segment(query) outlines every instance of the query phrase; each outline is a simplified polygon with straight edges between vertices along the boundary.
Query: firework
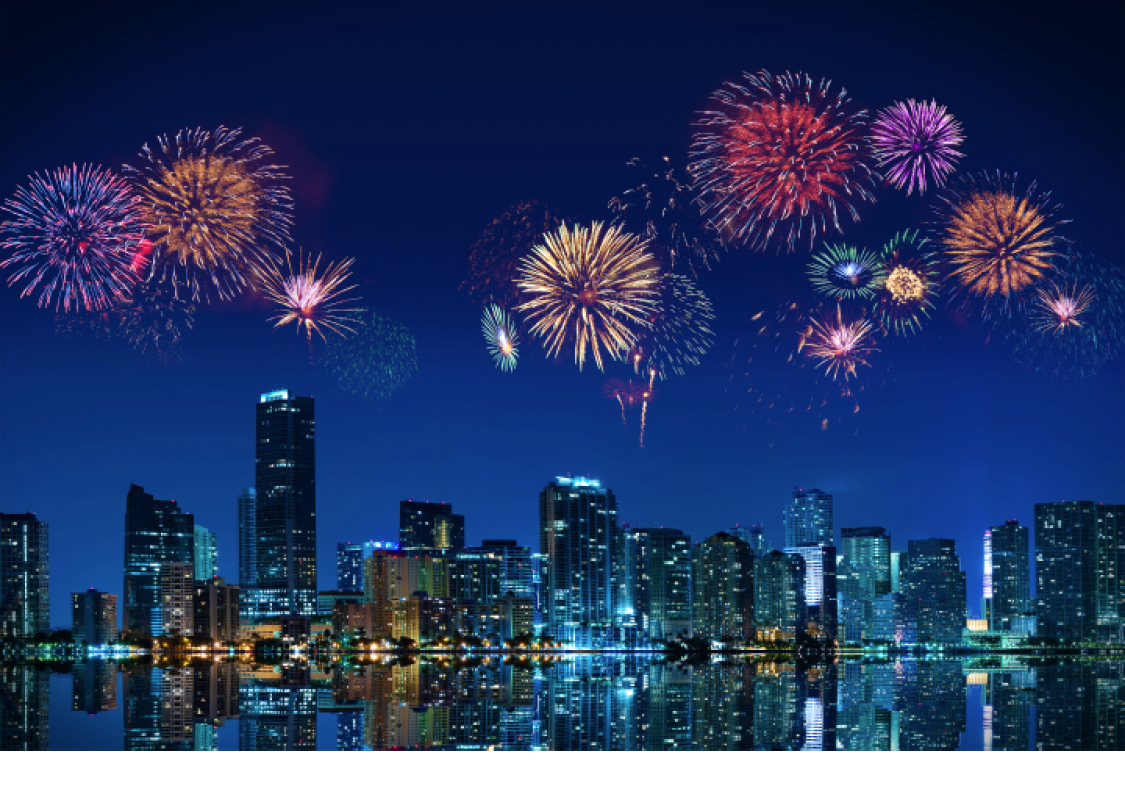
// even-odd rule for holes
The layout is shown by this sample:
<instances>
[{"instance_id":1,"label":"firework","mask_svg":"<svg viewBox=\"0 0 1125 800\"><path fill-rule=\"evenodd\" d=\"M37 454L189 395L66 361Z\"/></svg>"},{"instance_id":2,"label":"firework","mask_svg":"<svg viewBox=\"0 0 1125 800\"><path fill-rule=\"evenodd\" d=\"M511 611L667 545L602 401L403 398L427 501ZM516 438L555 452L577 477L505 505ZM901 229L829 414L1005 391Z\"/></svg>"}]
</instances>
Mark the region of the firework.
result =
<instances>
[{"instance_id":1,"label":"firework","mask_svg":"<svg viewBox=\"0 0 1125 800\"><path fill-rule=\"evenodd\" d=\"M599 221L588 228L576 225L571 229L561 225L557 233L548 233L523 261L519 286L530 298L516 310L526 312L531 333L543 339L549 355L555 356L567 340L573 336L576 362L581 370L589 349L598 368L603 369L602 349L613 358L622 358L637 341L640 333L649 326L649 318L657 309L660 274L644 243L615 226L606 228Z\"/></svg>"},{"instance_id":2,"label":"firework","mask_svg":"<svg viewBox=\"0 0 1125 800\"><path fill-rule=\"evenodd\" d=\"M661 258L669 269L694 276L707 269L718 260L719 252L702 220L689 182L682 181L677 177L669 159L664 157L658 169L652 169L635 157L628 165L644 173L644 180L640 185L610 200L609 207L614 214L613 223L642 238L657 257Z\"/></svg>"},{"instance_id":3,"label":"firework","mask_svg":"<svg viewBox=\"0 0 1125 800\"><path fill-rule=\"evenodd\" d=\"M1018 191L1016 178L998 174L963 177L958 185L942 195L938 211L941 219L937 242L949 267L949 277L957 282L966 299L980 301L987 316L996 305L1005 311L1029 285L1051 270L1051 260L1056 254L1057 239L1051 217L1056 208L1048 208L1049 194L1037 194L1034 182L1023 192Z\"/></svg>"},{"instance_id":4,"label":"firework","mask_svg":"<svg viewBox=\"0 0 1125 800\"><path fill-rule=\"evenodd\" d=\"M193 328L195 307L183 295L183 290L151 277L137 288L130 297L122 299L111 312L115 318L120 333L136 350L155 360L170 364L182 361L181 345L185 331Z\"/></svg>"},{"instance_id":5,"label":"firework","mask_svg":"<svg viewBox=\"0 0 1125 800\"><path fill-rule=\"evenodd\" d=\"M129 268L143 231L139 202L124 179L101 167L74 165L29 178L29 186L20 188L2 206L13 218L0 223L3 248L14 251L0 266L15 269L7 281L10 286L26 278L21 298L39 290L38 306L49 306L54 298L55 309L107 309L118 296L127 295L137 276Z\"/></svg>"},{"instance_id":6,"label":"firework","mask_svg":"<svg viewBox=\"0 0 1125 800\"><path fill-rule=\"evenodd\" d=\"M927 189L927 177L940 188L944 183L945 177L955 169L956 160L964 155L954 148L964 141L961 124L933 101L928 104L910 99L905 103L900 102L880 111L872 126L872 148L880 167L887 168L886 179L897 188L906 187L908 197L916 187L920 195Z\"/></svg>"},{"instance_id":7,"label":"firework","mask_svg":"<svg viewBox=\"0 0 1125 800\"><path fill-rule=\"evenodd\" d=\"M1040 288L1037 293L1037 303L1034 310L1036 319L1035 326L1037 330L1062 335L1074 327L1081 327L1083 323L1080 319L1094 301L1095 295L1093 288L1089 286L1079 286L1076 282L1067 287L1049 283L1046 288Z\"/></svg>"},{"instance_id":8,"label":"firework","mask_svg":"<svg viewBox=\"0 0 1125 800\"><path fill-rule=\"evenodd\" d=\"M221 300L237 294L248 281L242 270L269 270L272 249L284 249L292 219L292 203L281 168L264 163L272 151L256 139L240 139L240 129L228 130L220 126L213 134L200 129L180 131L173 139L158 137L158 148L142 147L142 168L125 167L143 201L148 238L154 251L154 267L181 278L195 299L214 291Z\"/></svg>"},{"instance_id":9,"label":"firework","mask_svg":"<svg viewBox=\"0 0 1125 800\"><path fill-rule=\"evenodd\" d=\"M884 330L904 335L915 332L921 324L921 318L929 315L940 284L940 274L935 262L935 258L927 240L916 231L907 230L899 233L884 247L880 257L883 277L877 286L876 309L881 319Z\"/></svg>"},{"instance_id":10,"label":"firework","mask_svg":"<svg viewBox=\"0 0 1125 800\"><path fill-rule=\"evenodd\" d=\"M697 366L701 356L711 348L715 337L709 326L714 318L713 306L705 294L688 278L676 274L666 273L660 277L658 305L650 312L648 319L649 325L629 355L638 373L643 367L648 371L654 370L660 379L665 380L673 373L683 375L685 366Z\"/></svg>"},{"instance_id":11,"label":"firework","mask_svg":"<svg viewBox=\"0 0 1125 800\"><path fill-rule=\"evenodd\" d=\"M280 263L272 262L260 272L258 278L264 292L281 307L281 312L270 319L278 327L295 321L299 333L303 326L310 341L314 332L325 339L324 328L342 336L355 331L352 319L356 309L340 307L346 301L342 296L355 287L345 285L352 278L349 269L355 260L350 258L340 262L328 261L323 273L319 274L322 255L300 254L295 265L289 252L285 252L286 273L282 272Z\"/></svg>"},{"instance_id":12,"label":"firework","mask_svg":"<svg viewBox=\"0 0 1125 800\"><path fill-rule=\"evenodd\" d=\"M701 113L692 143L690 171L701 200L703 217L728 243L765 249L774 233L784 236L790 251L801 238L807 236L812 247L818 234L833 228L839 232L843 215L859 220L857 204L872 200L876 174L870 166L862 131L867 112L849 110L846 91L832 92L828 81L815 82L803 73L772 76L764 70L754 75L744 72L745 84L728 83L711 95L717 108Z\"/></svg>"},{"instance_id":13,"label":"firework","mask_svg":"<svg viewBox=\"0 0 1125 800\"><path fill-rule=\"evenodd\" d=\"M857 367L867 364L866 357L875 350L872 340L874 328L873 322L861 316L853 321L845 321L841 306L837 306L834 319L831 315L812 319L810 332L798 348L809 358L818 361L818 366L825 367L825 374L835 379L842 374L845 380L855 375Z\"/></svg>"},{"instance_id":14,"label":"firework","mask_svg":"<svg viewBox=\"0 0 1125 800\"><path fill-rule=\"evenodd\" d=\"M636 394L636 390L634 384L614 378L610 378L602 387L602 392L603 396L617 400L620 406L623 424L627 426L627 422L625 414L626 406L631 406L635 402Z\"/></svg>"},{"instance_id":15,"label":"firework","mask_svg":"<svg viewBox=\"0 0 1125 800\"><path fill-rule=\"evenodd\" d=\"M488 225L470 249L469 258L469 275L459 288L468 292L471 298L483 304L496 303L505 308L513 308L521 300L518 284L520 262L542 238L545 233L558 228L562 221L553 209L536 201L518 203Z\"/></svg>"},{"instance_id":16,"label":"firework","mask_svg":"<svg viewBox=\"0 0 1125 800\"><path fill-rule=\"evenodd\" d=\"M808 265L808 274L816 290L836 299L870 299L874 294L874 289L885 276L882 263L875 255L867 250L841 244L837 245L827 245Z\"/></svg>"},{"instance_id":17,"label":"firework","mask_svg":"<svg viewBox=\"0 0 1125 800\"><path fill-rule=\"evenodd\" d=\"M485 310L482 324L482 328L489 351L498 367L505 371L511 371L515 369L518 356L519 337L514 321L503 308L495 304L490 304Z\"/></svg>"},{"instance_id":18,"label":"firework","mask_svg":"<svg viewBox=\"0 0 1125 800\"><path fill-rule=\"evenodd\" d=\"M357 332L351 337L334 337L329 340L321 362L334 376L342 388L355 394L369 398L386 398L403 385L417 370L416 341L408 329L365 308L351 316Z\"/></svg>"}]
</instances>

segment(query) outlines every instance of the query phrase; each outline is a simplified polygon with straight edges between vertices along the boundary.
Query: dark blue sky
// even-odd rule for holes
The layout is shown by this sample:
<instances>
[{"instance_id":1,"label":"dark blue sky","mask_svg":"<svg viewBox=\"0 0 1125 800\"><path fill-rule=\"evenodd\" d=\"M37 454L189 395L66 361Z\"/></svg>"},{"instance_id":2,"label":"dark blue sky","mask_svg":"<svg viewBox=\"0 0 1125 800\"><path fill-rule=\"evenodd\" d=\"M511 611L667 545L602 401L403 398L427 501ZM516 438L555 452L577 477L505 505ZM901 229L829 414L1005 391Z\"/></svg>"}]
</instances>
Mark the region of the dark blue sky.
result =
<instances>
[{"instance_id":1,"label":"dark blue sky","mask_svg":"<svg viewBox=\"0 0 1125 800\"><path fill-rule=\"evenodd\" d=\"M919 338L887 347L853 426L812 434L799 422L777 430L760 417L734 413L727 363L752 314L786 299L807 300L806 251L790 257L732 252L700 284L715 302L717 344L697 370L667 383L650 409L646 448L638 449L636 419L623 428L616 404L598 394L604 376L528 346L514 375L495 370L480 338L478 308L458 291L470 245L489 220L525 198L553 203L580 220L603 218L606 200L631 185L623 164L633 156L684 158L694 115L721 82L761 68L830 77L866 109L911 97L945 103L966 128L964 171L1001 169L1034 179L1063 206L1065 236L1119 264L1125 261L1121 6L1083 2L1042 12L1022 4L999 10L978 3L912 10L899 3L871 3L863 14L835 5L691 4L672 14L645 5L418 13L365 6L345 11L282 3L232 12L228 3L57 11L18 2L3 8L0 193L7 198L29 173L75 162L134 163L141 144L184 127L238 126L268 143L289 168L296 207L295 245L355 257L363 298L416 333L420 371L402 390L378 406L350 396L316 366L292 330L273 333L260 298L200 307L180 366L152 365L122 343L55 337L53 316L5 285L0 291L0 509L36 512L51 525L53 623L68 625L69 593L93 586L120 594L125 495L131 482L180 505L219 533L221 574L237 576L235 495L253 482L253 413L258 394L283 386L317 399L318 510L322 589L333 587L335 542L396 536L399 499L449 500L465 516L469 543L495 536L537 542L537 492L557 474L591 474L617 492L622 521L681 527L698 539L732 524L761 521L780 545L782 507L794 485L815 486L835 494L837 526L886 525L899 549L910 538L954 536L969 578L970 609L976 613L981 583L981 535L986 526L1014 517L1030 524L1034 502L1069 499L1125 502L1125 380L1120 359L1078 386L1021 368L975 323L963 325L942 309ZM884 188L846 240L875 247L903 227L930 223L930 201Z\"/></svg>"}]
</instances>

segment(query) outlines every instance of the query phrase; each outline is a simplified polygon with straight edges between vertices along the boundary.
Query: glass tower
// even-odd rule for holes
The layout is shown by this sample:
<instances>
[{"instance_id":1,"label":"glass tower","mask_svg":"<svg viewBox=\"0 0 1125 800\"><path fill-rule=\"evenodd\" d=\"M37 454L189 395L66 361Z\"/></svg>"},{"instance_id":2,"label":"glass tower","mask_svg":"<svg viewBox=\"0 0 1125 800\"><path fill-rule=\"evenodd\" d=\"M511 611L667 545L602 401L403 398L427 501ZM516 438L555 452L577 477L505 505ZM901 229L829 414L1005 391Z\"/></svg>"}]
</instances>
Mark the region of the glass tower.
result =
<instances>
[{"instance_id":1,"label":"glass tower","mask_svg":"<svg viewBox=\"0 0 1125 800\"><path fill-rule=\"evenodd\" d=\"M1000 526L996 526L985 532L984 539L985 564L984 569L984 616L987 620L989 629L995 631L1026 631L1025 619L1032 611L1030 595L1030 556L1028 527L1019 525L1018 521L1012 520Z\"/></svg>"},{"instance_id":2,"label":"glass tower","mask_svg":"<svg viewBox=\"0 0 1125 800\"><path fill-rule=\"evenodd\" d=\"M832 496L817 489L804 490L798 487L794 489L793 495L789 505L785 508L783 513L785 528L785 548L834 545L833 532L833 513Z\"/></svg>"},{"instance_id":3,"label":"glass tower","mask_svg":"<svg viewBox=\"0 0 1125 800\"><path fill-rule=\"evenodd\" d=\"M754 553L746 542L722 531L708 538L696 546L693 553L693 625L695 635L716 638L728 637L742 641L748 640L753 635L754 587Z\"/></svg>"},{"instance_id":4,"label":"glass tower","mask_svg":"<svg viewBox=\"0 0 1125 800\"><path fill-rule=\"evenodd\" d=\"M842 528L842 558L837 575L840 600L840 618L850 630L840 638L849 641L858 641L872 635L873 617L872 603L876 598L891 592L891 561L890 540L883 527Z\"/></svg>"},{"instance_id":5,"label":"glass tower","mask_svg":"<svg viewBox=\"0 0 1125 800\"><path fill-rule=\"evenodd\" d=\"M182 512L176 502L157 500L137 485L131 485L127 498L125 526L125 553L124 586L125 609L124 630L138 632L155 637L164 634L163 614L160 586L161 566L172 563L193 563L195 546L194 519L192 514Z\"/></svg>"},{"instance_id":6,"label":"glass tower","mask_svg":"<svg viewBox=\"0 0 1125 800\"><path fill-rule=\"evenodd\" d=\"M217 548L215 532L198 525L194 525L194 579L201 581L209 580L215 577L217 573Z\"/></svg>"},{"instance_id":7,"label":"glass tower","mask_svg":"<svg viewBox=\"0 0 1125 800\"><path fill-rule=\"evenodd\" d=\"M400 502L400 542L404 551L424 549L463 549L465 545L465 524L463 515L453 514L451 504L424 502L408 500Z\"/></svg>"},{"instance_id":8,"label":"glass tower","mask_svg":"<svg viewBox=\"0 0 1125 800\"><path fill-rule=\"evenodd\" d=\"M237 497L238 534L239 548L239 583L243 590L255 587L257 582L256 535L256 492L254 488L244 488Z\"/></svg>"},{"instance_id":9,"label":"glass tower","mask_svg":"<svg viewBox=\"0 0 1125 800\"><path fill-rule=\"evenodd\" d=\"M692 571L692 546L690 537L680 530L668 528L632 528L631 532L644 547L639 548L644 555L641 572L635 582L635 593L639 616L647 627L648 636L653 639L669 639L682 635L691 635L693 626L691 585Z\"/></svg>"},{"instance_id":10,"label":"glass tower","mask_svg":"<svg viewBox=\"0 0 1125 800\"><path fill-rule=\"evenodd\" d=\"M917 629L918 643L958 644L961 640L966 618L966 575L961 569L953 540L938 538L908 541L907 560L901 581L906 601L913 607Z\"/></svg>"},{"instance_id":11,"label":"glass tower","mask_svg":"<svg viewBox=\"0 0 1125 800\"><path fill-rule=\"evenodd\" d=\"M286 389L261 395L256 414L256 562L258 576L255 594L256 616L310 616L316 612L317 575L314 399L294 396Z\"/></svg>"},{"instance_id":12,"label":"glass tower","mask_svg":"<svg viewBox=\"0 0 1125 800\"><path fill-rule=\"evenodd\" d=\"M34 513L0 514L0 637L25 638L50 631L48 540L48 523L38 520Z\"/></svg>"}]
</instances>

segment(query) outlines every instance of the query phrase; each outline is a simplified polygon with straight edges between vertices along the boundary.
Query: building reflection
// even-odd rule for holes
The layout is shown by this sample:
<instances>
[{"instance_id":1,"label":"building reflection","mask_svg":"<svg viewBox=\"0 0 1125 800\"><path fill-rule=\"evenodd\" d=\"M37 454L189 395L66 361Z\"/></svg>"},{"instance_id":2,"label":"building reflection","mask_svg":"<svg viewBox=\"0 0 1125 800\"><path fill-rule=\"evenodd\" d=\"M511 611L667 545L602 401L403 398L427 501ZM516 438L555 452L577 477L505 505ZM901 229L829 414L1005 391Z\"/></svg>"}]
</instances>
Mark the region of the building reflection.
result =
<instances>
[{"instance_id":1,"label":"building reflection","mask_svg":"<svg viewBox=\"0 0 1125 800\"><path fill-rule=\"evenodd\" d=\"M49 749L50 711L50 673L45 665L33 665L0 663L0 751L45 751Z\"/></svg>"},{"instance_id":2,"label":"building reflection","mask_svg":"<svg viewBox=\"0 0 1125 800\"><path fill-rule=\"evenodd\" d=\"M117 662L96 658L92 658L85 662L77 663L73 666L72 677L72 710L85 712L91 716L101 712L112 711L117 708L117 680L119 669Z\"/></svg>"}]
</instances>

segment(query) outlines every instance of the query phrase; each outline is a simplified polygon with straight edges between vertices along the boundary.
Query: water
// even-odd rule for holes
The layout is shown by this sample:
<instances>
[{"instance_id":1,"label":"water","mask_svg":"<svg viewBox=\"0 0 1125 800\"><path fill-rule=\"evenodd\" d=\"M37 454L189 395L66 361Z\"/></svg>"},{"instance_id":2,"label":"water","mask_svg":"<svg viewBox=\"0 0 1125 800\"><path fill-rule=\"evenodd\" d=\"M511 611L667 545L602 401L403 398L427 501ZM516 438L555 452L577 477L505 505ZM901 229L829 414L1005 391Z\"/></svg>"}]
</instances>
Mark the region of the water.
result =
<instances>
[{"instance_id":1,"label":"water","mask_svg":"<svg viewBox=\"0 0 1125 800\"><path fill-rule=\"evenodd\" d=\"M553 661L487 659L467 662L371 663L329 667L299 662L273 665L200 661L178 666L92 660L82 664L1 665L0 737L4 749L101 750L446 749L643 750L974 750L1125 749L1125 661L1009 658L850 660L827 664L734 660L688 663L644 657L579 656Z\"/></svg>"}]
</instances>

